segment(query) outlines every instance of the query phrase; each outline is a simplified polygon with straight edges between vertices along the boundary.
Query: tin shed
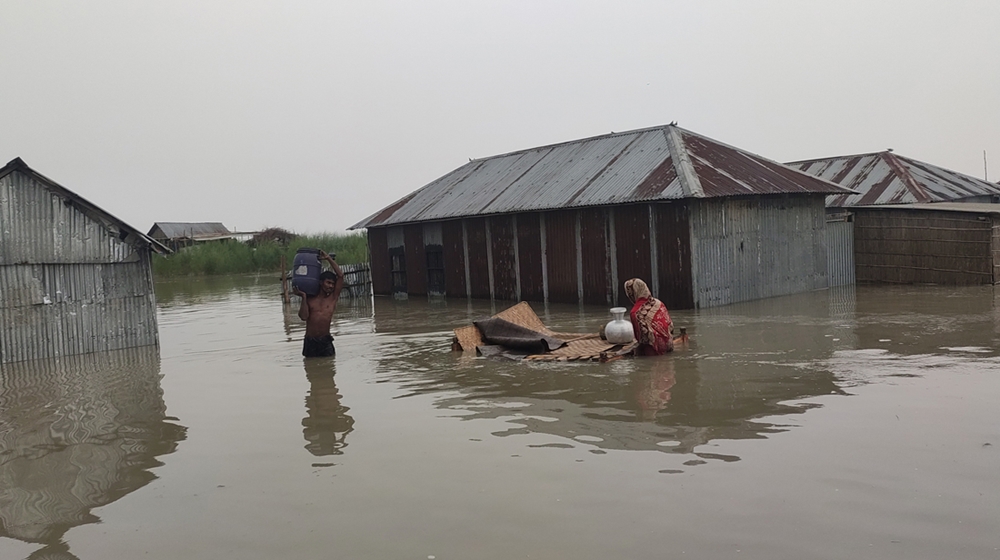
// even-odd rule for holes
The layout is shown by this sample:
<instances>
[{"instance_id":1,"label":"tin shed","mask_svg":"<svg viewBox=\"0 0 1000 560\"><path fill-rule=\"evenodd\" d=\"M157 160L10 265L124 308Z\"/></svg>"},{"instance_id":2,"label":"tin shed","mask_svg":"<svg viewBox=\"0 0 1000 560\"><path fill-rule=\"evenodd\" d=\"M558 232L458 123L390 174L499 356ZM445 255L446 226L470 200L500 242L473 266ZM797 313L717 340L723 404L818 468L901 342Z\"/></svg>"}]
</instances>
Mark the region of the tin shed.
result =
<instances>
[{"instance_id":1,"label":"tin shed","mask_svg":"<svg viewBox=\"0 0 1000 560\"><path fill-rule=\"evenodd\" d=\"M147 234L147 235L175 251L196 243L212 241L222 241L235 238L236 234L232 232L221 223L217 222L155 222Z\"/></svg>"},{"instance_id":2,"label":"tin shed","mask_svg":"<svg viewBox=\"0 0 1000 560\"><path fill-rule=\"evenodd\" d=\"M858 282L975 284L996 281L986 252L981 251L988 243L982 237L983 220L1000 207L1000 185L887 151L791 162L790 166L853 190L856 194L833 195L827 198L829 265L832 283L849 283L855 274ZM937 229L925 220L938 223ZM967 235L979 239L974 243Z\"/></svg>"},{"instance_id":3,"label":"tin shed","mask_svg":"<svg viewBox=\"0 0 1000 560\"><path fill-rule=\"evenodd\" d=\"M653 293L672 308L707 307L828 287L824 207L824 197L853 191L673 125L668 125L594 137L473 160L351 227L368 231L375 294L409 293L515 300L617 304L627 301L621 284L630 277L645 278Z\"/></svg>"},{"instance_id":4,"label":"tin shed","mask_svg":"<svg viewBox=\"0 0 1000 560\"><path fill-rule=\"evenodd\" d=\"M165 247L81 197L35 171L18 157L0 169L0 340L0 364L158 344L155 304L151 266L151 253L169 253Z\"/></svg>"}]
</instances>

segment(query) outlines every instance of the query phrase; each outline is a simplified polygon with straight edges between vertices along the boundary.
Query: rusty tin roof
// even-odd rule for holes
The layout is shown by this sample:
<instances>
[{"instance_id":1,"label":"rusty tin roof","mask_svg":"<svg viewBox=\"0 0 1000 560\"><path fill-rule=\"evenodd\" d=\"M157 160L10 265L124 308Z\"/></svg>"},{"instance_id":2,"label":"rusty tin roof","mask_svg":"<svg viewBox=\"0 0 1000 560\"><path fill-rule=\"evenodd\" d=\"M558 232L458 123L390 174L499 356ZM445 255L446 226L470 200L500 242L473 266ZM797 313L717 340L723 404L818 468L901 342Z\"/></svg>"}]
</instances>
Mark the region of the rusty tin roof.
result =
<instances>
[{"instance_id":1,"label":"rusty tin roof","mask_svg":"<svg viewBox=\"0 0 1000 560\"><path fill-rule=\"evenodd\" d=\"M838 207L892 204L945 202L980 196L1000 195L1000 185L898 155L890 151L792 162L787 165L854 190L857 194L834 195L827 198L827 207Z\"/></svg>"},{"instance_id":2,"label":"rusty tin roof","mask_svg":"<svg viewBox=\"0 0 1000 560\"><path fill-rule=\"evenodd\" d=\"M779 163L694 133L671 124L663 126L605 135L518 151L471 161L352 226L353 229L485 215L683 199L790 193L851 194L847 189Z\"/></svg>"}]
</instances>

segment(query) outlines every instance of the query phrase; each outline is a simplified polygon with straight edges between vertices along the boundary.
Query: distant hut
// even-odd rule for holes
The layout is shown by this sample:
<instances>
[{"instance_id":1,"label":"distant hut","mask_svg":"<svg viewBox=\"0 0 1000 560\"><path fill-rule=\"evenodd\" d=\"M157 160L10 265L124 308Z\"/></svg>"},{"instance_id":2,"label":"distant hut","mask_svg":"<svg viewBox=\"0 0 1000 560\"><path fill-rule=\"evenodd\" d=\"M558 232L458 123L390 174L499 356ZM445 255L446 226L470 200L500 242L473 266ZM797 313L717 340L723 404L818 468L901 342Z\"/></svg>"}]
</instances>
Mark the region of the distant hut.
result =
<instances>
[{"instance_id":1,"label":"distant hut","mask_svg":"<svg viewBox=\"0 0 1000 560\"><path fill-rule=\"evenodd\" d=\"M857 193L828 196L827 206L834 208L888 204L951 202L992 203L1000 202L1000 185L913 159L904 157L887 150L882 152L807 160L792 162L788 165L807 173L830 181L853 190Z\"/></svg>"},{"instance_id":2,"label":"distant hut","mask_svg":"<svg viewBox=\"0 0 1000 560\"><path fill-rule=\"evenodd\" d=\"M1000 282L996 266L1000 261L1000 230L994 226L1000 206L1000 185L896 154L892 151L791 162L790 166L854 190L857 194L836 195L826 198L831 222L830 228L845 231L830 248L845 256L831 266L831 273L846 268L862 283L882 283L989 284Z\"/></svg>"},{"instance_id":3,"label":"distant hut","mask_svg":"<svg viewBox=\"0 0 1000 560\"><path fill-rule=\"evenodd\" d=\"M667 125L529 149L469 162L351 227L367 229L374 293L440 294L476 298L617 304L627 301L621 284L630 277L644 277L654 294L673 308L707 307L822 288L828 285L824 211L824 197L851 191L797 170L672 125Z\"/></svg>"},{"instance_id":4,"label":"distant hut","mask_svg":"<svg viewBox=\"0 0 1000 560\"><path fill-rule=\"evenodd\" d=\"M4 363L153 345L158 343L154 292L150 261L152 252L167 253L167 248L81 197L33 170L18 157L0 169L0 353L0 363Z\"/></svg>"},{"instance_id":5,"label":"distant hut","mask_svg":"<svg viewBox=\"0 0 1000 560\"><path fill-rule=\"evenodd\" d=\"M179 249L201 242L229 240L234 238L235 234L221 223L215 222L156 222L149 231L147 235L175 251Z\"/></svg>"}]
</instances>

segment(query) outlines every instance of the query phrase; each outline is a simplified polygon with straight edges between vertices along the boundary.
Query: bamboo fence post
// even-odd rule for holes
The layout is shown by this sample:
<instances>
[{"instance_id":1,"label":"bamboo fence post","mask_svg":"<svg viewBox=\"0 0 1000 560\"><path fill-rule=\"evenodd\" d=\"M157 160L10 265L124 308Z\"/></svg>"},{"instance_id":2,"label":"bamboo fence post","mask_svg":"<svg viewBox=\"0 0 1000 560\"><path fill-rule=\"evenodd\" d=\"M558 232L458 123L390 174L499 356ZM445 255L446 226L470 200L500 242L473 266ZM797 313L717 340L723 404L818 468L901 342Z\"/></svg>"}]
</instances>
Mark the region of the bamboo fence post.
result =
<instances>
[{"instance_id":1,"label":"bamboo fence post","mask_svg":"<svg viewBox=\"0 0 1000 560\"><path fill-rule=\"evenodd\" d=\"M290 303L290 296L289 298L287 271L286 262L286 258L283 253L280 258L281 275L282 289L282 293L283 303Z\"/></svg>"}]
</instances>

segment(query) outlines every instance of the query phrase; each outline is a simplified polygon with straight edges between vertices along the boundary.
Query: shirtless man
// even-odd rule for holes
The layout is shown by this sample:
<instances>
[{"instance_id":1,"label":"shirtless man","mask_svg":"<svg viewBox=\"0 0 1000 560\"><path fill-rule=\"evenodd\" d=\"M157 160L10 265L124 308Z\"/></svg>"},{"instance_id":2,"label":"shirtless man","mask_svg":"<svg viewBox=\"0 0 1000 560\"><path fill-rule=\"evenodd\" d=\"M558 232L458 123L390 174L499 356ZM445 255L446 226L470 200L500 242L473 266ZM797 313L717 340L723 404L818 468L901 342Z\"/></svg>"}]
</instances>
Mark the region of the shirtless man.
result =
<instances>
[{"instance_id":1,"label":"shirtless man","mask_svg":"<svg viewBox=\"0 0 1000 560\"><path fill-rule=\"evenodd\" d=\"M296 288L293 292L301 298L300 308L298 314L299 318L307 323L302 353L306 357L334 356L335 350L330 330L332 319L344 282L342 270L332 257L320 249L319 254L320 260L325 260L333 271L323 271L320 276L320 292L314 296L307 296Z\"/></svg>"}]
</instances>

